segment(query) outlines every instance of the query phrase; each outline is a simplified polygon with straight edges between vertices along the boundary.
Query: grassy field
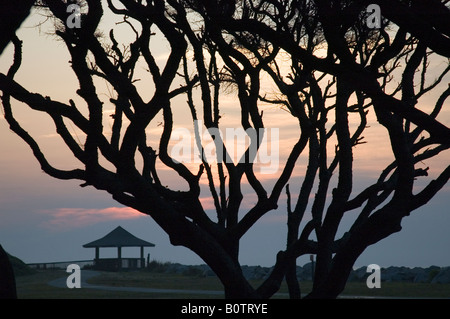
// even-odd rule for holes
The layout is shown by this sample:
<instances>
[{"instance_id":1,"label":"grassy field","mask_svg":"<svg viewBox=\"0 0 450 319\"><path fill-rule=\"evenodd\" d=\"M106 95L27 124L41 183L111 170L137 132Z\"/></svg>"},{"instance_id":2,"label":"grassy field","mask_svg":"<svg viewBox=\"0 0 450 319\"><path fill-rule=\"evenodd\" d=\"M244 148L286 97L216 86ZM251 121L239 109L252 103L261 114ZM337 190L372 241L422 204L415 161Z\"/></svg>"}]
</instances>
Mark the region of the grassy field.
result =
<instances>
[{"instance_id":1,"label":"grassy field","mask_svg":"<svg viewBox=\"0 0 450 319\"><path fill-rule=\"evenodd\" d=\"M155 293L119 292L84 288L78 289L58 288L47 285L50 280L69 276L62 270L45 270L30 275L18 276L16 280L18 298L23 299L143 299L188 299L223 298L222 295L213 294L209 295L199 294ZM144 287L166 289L209 290L222 291L223 289L219 280L215 277L205 277L151 272L138 271L118 273L103 272L98 276L87 280L91 284L121 287ZM343 297L355 296L378 297L423 298L450 298L450 284L400 283L394 283L382 282L381 289L368 289L364 282L350 282L343 293ZM284 284L275 298L287 298L287 289ZM311 288L311 282L302 282L302 292L307 293ZM256 281L251 283L256 286L260 283Z\"/></svg>"},{"instance_id":2,"label":"grassy field","mask_svg":"<svg viewBox=\"0 0 450 319\"><path fill-rule=\"evenodd\" d=\"M35 274L16 277L17 294L19 299L157 299L168 298L172 299L195 298L216 298L219 296L197 295L199 296L173 293L162 294L131 292L112 291L92 289L85 288L77 289L59 288L48 285L49 281L59 278L67 277L69 274L62 270L48 270L44 271L39 271ZM120 286L135 287L139 286L139 278L142 278L142 273L136 272L133 279L126 281L117 281L113 278L108 282L102 279L103 275L99 277L103 284L111 286ZM162 276L160 280L169 282L169 279ZM105 276L111 278L109 273L105 273ZM92 284L97 284L93 280ZM169 288L174 285L168 285ZM172 277L173 280L178 279Z\"/></svg>"}]
</instances>

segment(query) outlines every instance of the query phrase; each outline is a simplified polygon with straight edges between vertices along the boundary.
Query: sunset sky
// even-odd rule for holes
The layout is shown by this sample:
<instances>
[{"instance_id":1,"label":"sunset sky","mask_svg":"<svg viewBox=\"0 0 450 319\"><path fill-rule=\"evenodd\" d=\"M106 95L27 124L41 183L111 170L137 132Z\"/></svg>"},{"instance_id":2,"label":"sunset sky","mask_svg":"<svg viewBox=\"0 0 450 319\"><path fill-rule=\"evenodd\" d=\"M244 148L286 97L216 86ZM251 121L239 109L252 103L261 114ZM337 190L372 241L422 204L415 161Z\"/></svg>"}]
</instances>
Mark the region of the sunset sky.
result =
<instances>
[{"instance_id":1,"label":"sunset sky","mask_svg":"<svg viewBox=\"0 0 450 319\"><path fill-rule=\"evenodd\" d=\"M150 253L152 259L189 264L199 264L204 262L185 248L172 246L167 236L152 219L114 201L108 194L89 187L80 188L81 182L56 180L43 173L27 145L9 129L2 113L0 119L0 244L11 254L20 258L27 263L93 259L94 249L86 249L81 246L105 235L119 225L138 237L154 243L157 247L145 249L145 254ZM381 266L450 266L450 185L446 187L426 206L414 212L402 222L403 230L370 248L357 260L356 267L375 263ZM27 89L66 103L72 98L76 101L77 79L70 70L69 57L63 43L49 33L49 22L37 28L43 17L34 13L22 26L17 35L24 41L22 67L14 79ZM277 252L285 248L286 235L286 197L282 196L277 210L269 213L243 237L241 248L241 264L252 265L273 266ZM382 169L391 162L392 157L385 131L381 129L371 113L369 127L364 135L368 143L358 146L355 153L355 190L362 189L377 177ZM76 163L55 133L53 124L49 118L28 110L26 106L13 102L13 109L22 124L41 145L51 162L63 169L75 168ZM272 107L265 107L264 118L271 127L279 130L280 169L273 174L262 174L258 175L268 188L279 175L285 158L298 137L298 125L287 113ZM179 107L174 105L175 128L193 131L183 96ZM224 97L221 105L224 123L234 121L236 98L232 93ZM292 194L297 194L307 162L303 155L299 160L290 183ZM423 168L430 166L430 176L434 176L448 164L450 156L448 151L437 159L423 163ZM0 57L0 72L6 73L12 61L11 44ZM97 88L101 98L108 102L110 91L106 83L99 82ZM438 120L450 126L450 110L448 100ZM176 185L179 181L175 174L168 174L162 176L167 185ZM166 43L155 44L161 60L167 57ZM248 208L257 201L254 194L246 194L243 209ZM200 195L206 209L214 208L207 192ZM122 251L124 257L136 257L139 249L129 248ZM161 129L156 122L146 131L150 138ZM143 81L137 84L144 98L151 96ZM115 249L100 250L101 257L116 256ZM342 231L346 229L355 213L351 212L344 220ZM114 25L114 21L104 18L103 25L107 31ZM299 266L309 261L309 255L298 259ZM432 103L436 97L428 96L423 99L424 103ZM112 105L105 103L106 114L113 111ZM143 78L149 75L144 70L139 69ZM447 75L442 87L446 86L450 79ZM76 129L68 127L77 135Z\"/></svg>"}]
</instances>

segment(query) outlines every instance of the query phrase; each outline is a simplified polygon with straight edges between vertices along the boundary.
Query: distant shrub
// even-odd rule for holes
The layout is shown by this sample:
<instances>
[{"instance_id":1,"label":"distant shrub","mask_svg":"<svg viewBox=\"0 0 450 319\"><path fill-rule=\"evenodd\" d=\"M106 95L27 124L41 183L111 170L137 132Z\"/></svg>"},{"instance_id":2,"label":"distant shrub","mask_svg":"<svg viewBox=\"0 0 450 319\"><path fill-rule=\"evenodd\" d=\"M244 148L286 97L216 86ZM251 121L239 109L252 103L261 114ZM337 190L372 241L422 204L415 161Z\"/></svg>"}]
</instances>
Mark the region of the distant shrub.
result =
<instances>
[{"instance_id":1,"label":"distant shrub","mask_svg":"<svg viewBox=\"0 0 450 319\"><path fill-rule=\"evenodd\" d=\"M167 270L171 264L170 262L162 262L154 260L150 262L149 262L147 266L147 270L151 272L163 273L168 271Z\"/></svg>"},{"instance_id":2,"label":"distant shrub","mask_svg":"<svg viewBox=\"0 0 450 319\"><path fill-rule=\"evenodd\" d=\"M176 263L166 262L162 262L154 260L154 261L149 262L145 271L157 273L161 273L180 274L184 276L199 277L205 277L208 275L206 271L202 267L198 266L194 266L184 265Z\"/></svg>"},{"instance_id":3,"label":"distant shrub","mask_svg":"<svg viewBox=\"0 0 450 319\"><path fill-rule=\"evenodd\" d=\"M431 269L429 273L428 283L429 282L431 282L434 278L435 277L437 276L441 269L439 268L434 268L436 269Z\"/></svg>"},{"instance_id":4,"label":"distant shrub","mask_svg":"<svg viewBox=\"0 0 450 319\"><path fill-rule=\"evenodd\" d=\"M192 267L188 267L181 273L185 276L206 277L204 270L200 269L201 268L190 266Z\"/></svg>"},{"instance_id":5,"label":"distant shrub","mask_svg":"<svg viewBox=\"0 0 450 319\"><path fill-rule=\"evenodd\" d=\"M13 268L15 276L31 275L32 274L36 273L36 270L32 269L21 260L18 258L9 254L8 253L8 257Z\"/></svg>"}]
</instances>

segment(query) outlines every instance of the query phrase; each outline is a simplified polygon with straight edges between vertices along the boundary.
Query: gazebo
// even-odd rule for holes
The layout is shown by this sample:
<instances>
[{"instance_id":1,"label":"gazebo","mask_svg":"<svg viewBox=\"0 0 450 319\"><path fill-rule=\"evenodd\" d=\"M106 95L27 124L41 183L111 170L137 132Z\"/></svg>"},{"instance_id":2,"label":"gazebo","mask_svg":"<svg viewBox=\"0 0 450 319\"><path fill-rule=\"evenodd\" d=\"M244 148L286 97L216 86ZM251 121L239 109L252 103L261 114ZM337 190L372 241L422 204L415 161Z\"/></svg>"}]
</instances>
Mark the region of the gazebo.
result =
<instances>
[{"instance_id":1,"label":"gazebo","mask_svg":"<svg viewBox=\"0 0 450 319\"><path fill-rule=\"evenodd\" d=\"M95 248L95 252L94 269L105 270L113 270L130 269L143 268L145 264L144 253L144 247L154 247L154 244L136 237L120 226L119 226L103 237L99 239L83 245L84 248ZM140 258L122 258L122 247L140 247ZM100 259L100 247L106 248L117 247L117 258L104 258Z\"/></svg>"}]
</instances>

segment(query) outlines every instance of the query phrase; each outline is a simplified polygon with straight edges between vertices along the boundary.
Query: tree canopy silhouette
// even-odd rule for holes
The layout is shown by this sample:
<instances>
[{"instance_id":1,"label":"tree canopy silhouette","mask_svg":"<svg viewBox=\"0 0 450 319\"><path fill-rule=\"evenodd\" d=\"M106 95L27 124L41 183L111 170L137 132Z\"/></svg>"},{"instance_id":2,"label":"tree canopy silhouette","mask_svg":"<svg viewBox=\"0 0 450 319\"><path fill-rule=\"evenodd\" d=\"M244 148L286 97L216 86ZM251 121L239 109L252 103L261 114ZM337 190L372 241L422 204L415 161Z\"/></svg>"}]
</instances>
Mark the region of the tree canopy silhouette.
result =
<instances>
[{"instance_id":1,"label":"tree canopy silhouette","mask_svg":"<svg viewBox=\"0 0 450 319\"><path fill-rule=\"evenodd\" d=\"M7 74L0 74L0 87L4 112L11 129L29 145L45 173L59 179L83 181L82 187L90 186L110 193L115 200L152 217L168 235L172 244L187 247L203 259L221 279L227 298L270 298L286 278L291 298L300 298L301 292L295 271L297 257L315 253L317 259L313 289L306 296L312 298L335 298L341 293L356 260L366 248L401 230L401 221L413 211L429 202L450 178L450 166L445 167L431 181L420 163L447 151L450 145L450 129L437 118L450 94L450 88L439 92L450 69L448 62L448 1L426 1L422 1L220 0L210 1L188 0L108 0L64 1L40 1L55 22L57 36L63 40L71 57L71 66L79 84L78 95L84 103L57 101L29 91L13 79L21 64L21 42L16 38L14 63ZM239 261L240 239L266 214L276 209L283 194L287 197L287 220L286 249L278 253L272 273L259 287L254 288L244 277ZM269 118L263 117L262 104L276 106L298 122L298 137L270 188L262 182L255 169L252 150L260 148ZM195 126L200 113L222 159L213 164L205 156L195 168L173 158L169 146L174 126L174 111L181 96ZM82 167L64 171L52 165L36 141L14 117L12 100L23 102L32 110L48 114L54 122L56 131ZM353 156L363 142L370 112L374 113L379 124L387 133L386 141L392 150L393 162L381 170L377 179L360 190L354 187L356 169ZM215 134L222 124L221 96L231 89L237 96L235 106L242 129L253 133L241 162L233 162L220 134ZM129 27L134 37L129 45L121 46L113 29L101 34L98 26L106 10ZM97 92L96 79L107 81L115 92L110 101L115 107L111 132L105 129L104 103ZM300 156L306 154L308 162L296 200L291 193L290 180ZM142 60L148 70L150 98L145 98L136 85L135 71ZM171 169L186 183L187 189L169 188L161 183L162 167ZM214 216L209 215L200 200L202 178L205 178L216 211ZM75 3L81 6L81 28L69 28L67 5ZM167 58L160 64L151 41L161 35L168 44ZM369 4L378 4L382 14L377 29L367 25L370 14L366 9ZM163 122L158 142L149 138L146 130L162 114ZM245 182L249 184L258 200L249 210L243 207ZM349 211L357 211L351 226L340 236L338 230ZM85 141L80 145L66 126L70 122L84 133ZM435 103L431 111L421 107L421 101L428 92L434 92ZM436 77L429 73L429 61L443 58ZM270 81L276 89L274 93L266 91L263 81ZM426 181L426 186L418 188L418 179ZM411 24L412 16L420 23Z\"/></svg>"},{"instance_id":2,"label":"tree canopy silhouette","mask_svg":"<svg viewBox=\"0 0 450 319\"><path fill-rule=\"evenodd\" d=\"M14 37L16 31L20 26L24 20L28 17L30 11L35 1L36 0L26 0L18 2L13 0L3 0L0 4L0 29L2 30L0 34L0 55L5 48Z\"/></svg>"}]
</instances>

